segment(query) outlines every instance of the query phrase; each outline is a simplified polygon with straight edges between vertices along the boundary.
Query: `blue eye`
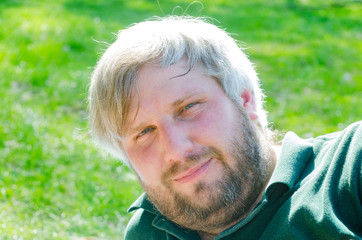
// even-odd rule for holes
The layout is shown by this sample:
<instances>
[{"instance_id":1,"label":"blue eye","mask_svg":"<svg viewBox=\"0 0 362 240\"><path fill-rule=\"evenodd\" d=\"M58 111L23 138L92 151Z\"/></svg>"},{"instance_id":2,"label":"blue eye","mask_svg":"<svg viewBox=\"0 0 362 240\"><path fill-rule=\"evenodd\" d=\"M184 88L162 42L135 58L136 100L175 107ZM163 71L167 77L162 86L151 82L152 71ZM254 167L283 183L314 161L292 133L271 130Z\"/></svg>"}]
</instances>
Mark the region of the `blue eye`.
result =
<instances>
[{"instance_id":1,"label":"blue eye","mask_svg":"<svg viewBox=\"0 0 362 240\"><path fill-rule=\"evenodd\" d=\"M147 128L141 132L137 137L140 137L144 135L150 131L151 131L151 128Z\"/></svg>"},{"instance_id":2,"label":"blue eye","mask_svg":"<svg viewBox=\"0 0 362 240\"><path fill-rule=\"evenodd\" d=\"M189 104L183 108L183 110L187 110L193 107L196 103L191 103Z\"/></svg>"}]
</instances>

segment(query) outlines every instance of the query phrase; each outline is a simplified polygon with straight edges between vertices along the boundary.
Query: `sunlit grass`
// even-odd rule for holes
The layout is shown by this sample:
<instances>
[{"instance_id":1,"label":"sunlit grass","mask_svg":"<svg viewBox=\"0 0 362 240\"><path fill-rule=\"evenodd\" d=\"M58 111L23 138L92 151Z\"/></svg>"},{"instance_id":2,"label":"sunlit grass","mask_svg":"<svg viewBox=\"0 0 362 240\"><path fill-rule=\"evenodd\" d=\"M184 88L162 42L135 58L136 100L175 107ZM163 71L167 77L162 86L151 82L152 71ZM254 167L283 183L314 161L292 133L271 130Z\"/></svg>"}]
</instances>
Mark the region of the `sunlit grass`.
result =
<instances>
[{"instance_id":1,"label":"sunlit grass","mask_svg":"<svg viewBox=\"0 0 362 240\"><path fill-rule=\"evenodd\" d=\"M173 13L211 16L216 24L224 27L246 46L246 50L258 70L267 96L266 103L270 118L276 128L283 131L292 130L306 137L339 130L351 123L361 119L362 59L360 4L351 2L342 7L335 7L331 2L288 0L267 1L259 0L253 1L209 0L190 5L191 1L160 1L161 10L156 1L142 0L133 1L77 0L42 1L36 0L19 1L3 0L0 4L0 97L2 104L0 111L0 239L70 239L84 237L97 237L101 239L121 239L130 214L126 213L127 208L137 197L141 191L133 174L117 160L97 150L87 133L87 90L92 69L101 53L107 45L100 42L113 42L119 29L152 16Z\"/></svg>"}]
</instances>

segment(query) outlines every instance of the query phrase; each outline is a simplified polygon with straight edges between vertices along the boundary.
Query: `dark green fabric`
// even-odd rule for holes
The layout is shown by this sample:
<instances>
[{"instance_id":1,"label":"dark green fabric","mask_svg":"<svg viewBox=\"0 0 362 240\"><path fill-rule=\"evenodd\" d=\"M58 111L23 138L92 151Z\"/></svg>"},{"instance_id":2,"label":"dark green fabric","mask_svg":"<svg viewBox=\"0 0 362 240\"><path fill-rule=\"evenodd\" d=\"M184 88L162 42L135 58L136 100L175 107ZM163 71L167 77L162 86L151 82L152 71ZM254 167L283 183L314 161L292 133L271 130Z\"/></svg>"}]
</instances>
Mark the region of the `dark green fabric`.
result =
<instances>
[{"instance_id":1,"label":"dark green fabric","mask_svg":"<svg viewBox=\"0 0 362 240\"><path fill-rule=\"evenodd\" d=\"M362 198L361 164L362 156L362 121L350 126L343 131L307 140L301 139L291 132L287 133L282 144L282 152L268 186L261 202L248 217L218 235L215 239L233 239L237 240L248 239L263 239L267 240L274 239L329 239L362 239L362 208L361 204ZM200 239L196 232L186 230L179 227L160 214L143 194L131 207L129 211L137 210L127 226L125 240L154 239L160 240L167 239Z\"/></svg>"}]
</instances>

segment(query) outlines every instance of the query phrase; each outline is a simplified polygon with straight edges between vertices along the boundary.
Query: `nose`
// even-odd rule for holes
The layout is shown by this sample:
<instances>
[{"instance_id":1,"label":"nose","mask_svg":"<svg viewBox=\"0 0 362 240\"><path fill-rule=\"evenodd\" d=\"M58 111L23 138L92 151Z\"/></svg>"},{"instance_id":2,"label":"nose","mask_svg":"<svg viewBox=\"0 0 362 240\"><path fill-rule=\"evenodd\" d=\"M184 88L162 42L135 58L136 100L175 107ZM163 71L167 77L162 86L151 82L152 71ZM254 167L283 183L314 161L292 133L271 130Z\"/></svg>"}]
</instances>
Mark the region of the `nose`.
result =
<instances>
[{"instance_id":1,"label":"nose","mask_svg":"<svg viewBox=\"0 0 362 240\"><path fill-rule=\"evenodd\" d=\"M159 127L158 130L159 138L159 142L163 157L164 160L170 163L180 161L185 161L187 156L191 152L193 147L193 143L190 138L189 131L187 127L178 125L174 123L166 123Z\"/></svg>"}]
</instances>

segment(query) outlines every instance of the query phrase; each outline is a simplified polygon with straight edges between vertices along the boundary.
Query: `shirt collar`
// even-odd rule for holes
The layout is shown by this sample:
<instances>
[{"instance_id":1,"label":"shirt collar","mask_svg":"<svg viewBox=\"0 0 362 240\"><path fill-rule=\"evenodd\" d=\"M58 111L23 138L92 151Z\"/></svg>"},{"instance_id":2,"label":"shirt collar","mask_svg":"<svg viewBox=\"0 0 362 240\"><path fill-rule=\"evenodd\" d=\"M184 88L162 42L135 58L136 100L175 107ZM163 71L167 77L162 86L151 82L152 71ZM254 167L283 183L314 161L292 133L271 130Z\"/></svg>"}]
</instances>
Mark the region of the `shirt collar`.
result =
<instances>
[{"instance_id":1,"label":"shirt collar","mask_svg":"<svg viewBox=\"0 0 362 240\"><path fill-rule=\"evenodd\" d=\"M307 140L299 138L296 134L292 132L288 132L285 136L282 142L282 147L280 157L277 161L277 163L271 178L267 187L266 192L267 197L271 197L275 193L277 189L285 189L281 193L280 190L278 195L286 192L292 189L299 179L303 171L313 152L313 140L311 139Z\"/></svg>"},{"instance_id":2,"label":"shirt collar","mask_svg":"<svg viewBox=\"0 0 362 240\"><path fill-rule=\"evenodd\" d=\"M128 212L130 212L138 209L141 208L155 215L155 217L152 222L152 225L157 228L166 232L178 238L179 239L199 239L198 235L195 231L191 231L187 229L182 228L176 224L164 217L148 199L145 193L143 193L131 206L128 210Z\"/></svg>"},{"instance_id":3,"label":"shirt collar","mask_svg":"<svg viewBox=\"0 0 362 240\"><path fill-rule=\"evenodd\" d=\"M155 207L147 198L145 193L143 193L130 207L128 210L128 212L131 212L140 208L141 208L151 213L158 215L159 213L157 209Z\"/></svg>"}]
</instances>

